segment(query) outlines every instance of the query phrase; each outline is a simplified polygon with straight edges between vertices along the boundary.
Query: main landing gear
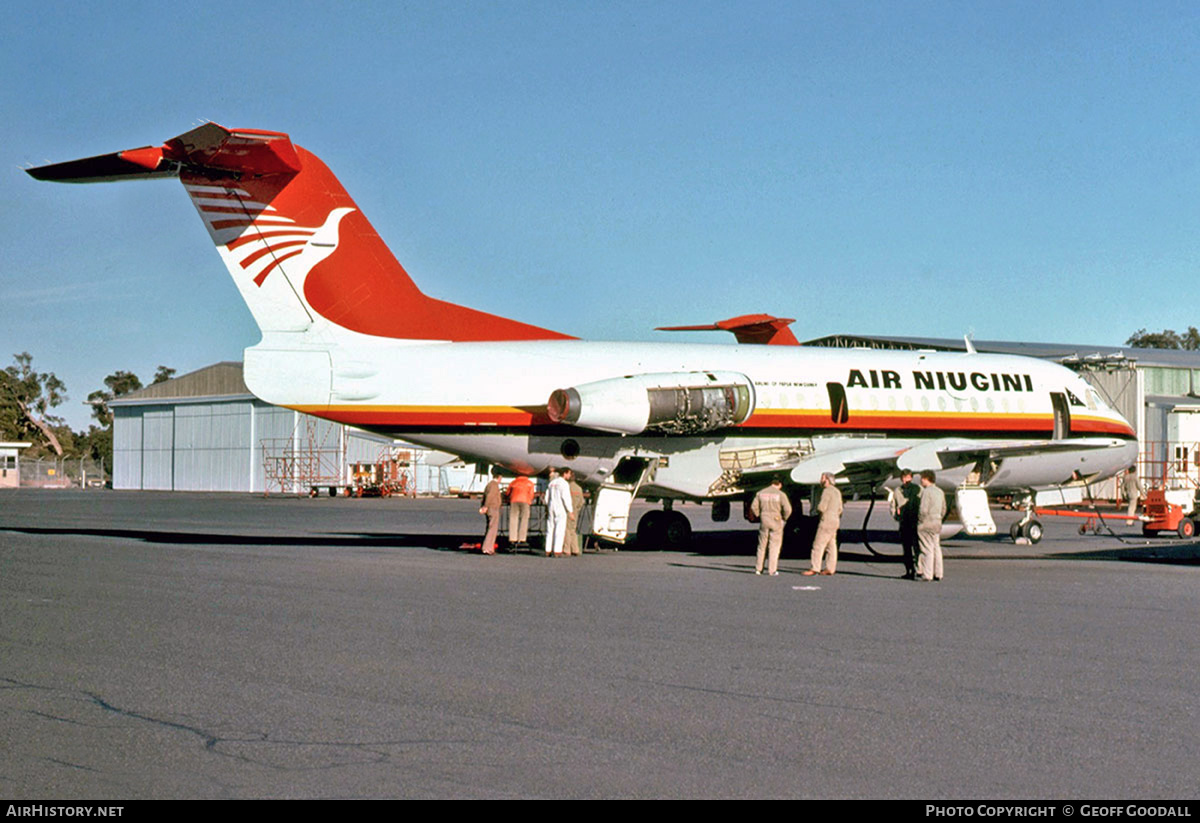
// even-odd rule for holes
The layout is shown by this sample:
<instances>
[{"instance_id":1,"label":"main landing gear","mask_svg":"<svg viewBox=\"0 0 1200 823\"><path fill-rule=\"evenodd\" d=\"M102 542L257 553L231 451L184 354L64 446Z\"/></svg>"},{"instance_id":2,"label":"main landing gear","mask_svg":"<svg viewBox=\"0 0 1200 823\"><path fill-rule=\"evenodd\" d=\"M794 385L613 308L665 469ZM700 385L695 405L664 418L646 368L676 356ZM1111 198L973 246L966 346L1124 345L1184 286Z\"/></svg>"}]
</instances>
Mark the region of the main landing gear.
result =
<instances>
[{"instance_id":1,"label":"main landing gear","mask_svg":"<svg viewBox=\"0 0 1200 823\"><path fill-rule=\"evenodd\" d=\"M1031 544L1036 544L1040 542L1044 535L1043 525L1038 520L1030 518L1013 524L1010 529L1010 535L1014 541L1021 537L1028 539Z\"/></svg>"},{"instance_id":2,"label":"main landing gear","mask_svg":"<svg viewBox=\"0 0 1200 823\"><path fill-rule=\"evenodd\" d=\"M1037 492L1031 489L1018 496L1014 496L1014 508L1024 512L1021 520L1013 524L1010 529L1010 535L1014 541L1022 537L1035 545L1041 541L1044 535L1043 525L1035 519Z\"/></svg>"},{"instance_id":3,"label":"main landing gear","mask_svg":"<svg viewBox=\"0 0 1200 823\"><path fill-rule=\"evenodd\" d=\"M686 516L669 508L661 510L653 510L646 513L640 518L637 528L637 545L644 549L681 549L690 543L692 531L690 523Z\"/></svg>"}]
</instances>

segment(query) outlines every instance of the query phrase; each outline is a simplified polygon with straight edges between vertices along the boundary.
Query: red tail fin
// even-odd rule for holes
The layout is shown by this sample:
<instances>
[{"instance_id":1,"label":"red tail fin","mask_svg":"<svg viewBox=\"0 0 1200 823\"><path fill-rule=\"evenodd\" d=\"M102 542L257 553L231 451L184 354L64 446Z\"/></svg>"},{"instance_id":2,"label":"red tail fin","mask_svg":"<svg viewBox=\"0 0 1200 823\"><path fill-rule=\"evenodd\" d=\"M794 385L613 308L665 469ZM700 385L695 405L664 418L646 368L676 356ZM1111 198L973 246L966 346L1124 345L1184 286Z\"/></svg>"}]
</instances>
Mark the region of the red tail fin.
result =
<instances>
[{"instance_id":1,"label":"red tail fin","mask_svg":"<svg viewBox=\"0 0 1200 823\"><path fill-rule=\"evenodd\" d=\"M210 122L161 145L29 170L36 178L72 182L95 182L179 174L256 320L264 330L301 330L317 316L353 332L393 338L466 341L568 338L563 334L432 298L419 290L335 177L318 157L292 144L287 134L252 130L229 130Z\"/></svg>"}]
</instances>

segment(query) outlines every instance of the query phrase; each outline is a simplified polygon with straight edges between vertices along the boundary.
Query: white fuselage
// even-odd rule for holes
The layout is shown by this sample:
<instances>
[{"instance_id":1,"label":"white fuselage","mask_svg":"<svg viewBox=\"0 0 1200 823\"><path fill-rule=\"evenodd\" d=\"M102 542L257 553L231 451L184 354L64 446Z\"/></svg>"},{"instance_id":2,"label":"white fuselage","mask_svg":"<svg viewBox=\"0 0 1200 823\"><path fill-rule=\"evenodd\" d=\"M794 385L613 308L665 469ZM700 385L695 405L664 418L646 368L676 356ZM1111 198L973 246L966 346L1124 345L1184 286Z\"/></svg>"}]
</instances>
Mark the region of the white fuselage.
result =
<instances>
[{"instance_id":1,"label":"white fuselage","mask_svg":"<svg viewBox=\"0 0 1200 823\"><path fill-rule=\"evenodd\" d=\"M665 457L647 492L668 496L711 498L738 491L721 480L735 454L789 451L816 456L829 451L845 453L860 442L878 451L881 438L900 451L933 442L1086 440L1089 448L1032 455L1007 458L987 476L992 488L1033 488L1066 483L1075 471L1086 477L1110 476L1137 458L1132 429L1081 377L1061 366L1029 358L1000 355L742 345L560 341L515 341L476 343L401 341L341 333L331 337L311 333L270 335L246 352L246 381L251 390L267 401L526 473L569 462L583 482L603 481L623 455L648 454ZM709 371L743 374L753 386L753 412L742 424L691 436L649 432L623 435L553 423L545 412L552 391L633 375L672 373L684 375Z\"/></svg>"}]
</instances>

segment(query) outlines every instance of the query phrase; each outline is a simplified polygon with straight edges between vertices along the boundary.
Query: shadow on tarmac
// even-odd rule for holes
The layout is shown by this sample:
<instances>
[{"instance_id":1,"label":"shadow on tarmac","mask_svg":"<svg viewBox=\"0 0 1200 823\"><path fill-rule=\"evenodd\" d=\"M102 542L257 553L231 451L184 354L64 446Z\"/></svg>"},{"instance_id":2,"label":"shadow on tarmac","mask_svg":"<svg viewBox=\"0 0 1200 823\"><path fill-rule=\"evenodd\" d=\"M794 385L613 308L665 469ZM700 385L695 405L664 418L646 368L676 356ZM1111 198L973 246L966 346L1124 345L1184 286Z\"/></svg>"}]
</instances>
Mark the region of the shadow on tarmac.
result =
<instances>
[{"instance_id":1,"label":"shadow on tarmac","mask_svg":"<svg viewBox=\"0 0 1200 823\"><path fill-rule=\"evenodd\" d=\"M133 529L68 527L0 527L0 531L37 535L65 535L116 538L152 543L182 545L307 546L347 547L417 547L441 550L458 549L465 542L479 543L479 535L419 534L376 534L352 533L329 535L256 535Z\"/></svg>"},{"instance_id":2,"label":"shadow on tarmac","mask_svg":"<svg viewBox=\"0 0 1200 823\"><path fill-rule=\"evenodd\" d=\"M139 529L77 527L10 527L0 527L0 531L34 535L67 535L122 539L169 545L314 546L356 548L385 548L408 547L444 551L461 551L479 543L480 534L388 533L339 533L324 535L263 535ZM962 554L962 546L946 545L947 556L957 560L1037 560L1112 561L1200 566L1200 541L1184 543L1179 541L1145 542L1139 540L1138 544L1109 549L1037 553L1030 547L1019 553L1000 553L993 551L977 555ZM895 532L883 530L841 530L839 560L850 563L891 563L899 567L902 561ZM757 545L757 532L744 529L695 532L690 546L678 552L698 557L753 556ZM808 541L798 536L784 541L781 559L802 560L808 557ZM870 547L887 546L887 551L849 551L847 545L863 545L865 537ZM839 574L882 577L893 576L844 568ZM624 550L640 550L636 541L632 541ZM646 547L648 551L664 550L658 547Z\"/></svg>"}]
</instances>

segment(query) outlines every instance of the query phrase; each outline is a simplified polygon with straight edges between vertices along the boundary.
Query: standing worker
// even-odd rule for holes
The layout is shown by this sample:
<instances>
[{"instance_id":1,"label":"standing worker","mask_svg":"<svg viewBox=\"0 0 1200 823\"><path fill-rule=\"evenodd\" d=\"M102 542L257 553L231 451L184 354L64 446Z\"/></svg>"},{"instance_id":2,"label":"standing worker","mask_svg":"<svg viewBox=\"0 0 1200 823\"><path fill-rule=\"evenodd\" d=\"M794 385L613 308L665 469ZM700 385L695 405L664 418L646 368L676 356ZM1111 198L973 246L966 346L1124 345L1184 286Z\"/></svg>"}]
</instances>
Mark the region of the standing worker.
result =
<instances>
[{"instance_id":1,"label":"standing worker","mask_svg":"<svg viewBox=\"0 0 1200 823\"><path fill-rule=\"evenodd\" d=\"M843 509L843 497L834 482L834 476L826 471L821 476L822 491L818 505L820 518L811 553L812 568L803 572L804 575L832 575L836 573L837 555L837 534Z\"/></svg>"},{"instance_id":2,"label":"standing worker","mask_svg":"<svg viewBox=\"0 0 1200 823\"><path fill-rule=\"evenodd\" d=\"M567 469L565 473L569 491L572 508L566 519L566 529L564 553L574 556L581 556L582 552L578 530L578 519L584 504L584 493L582 488L576 481L572 470Z\"/></svg>"},{"instance_id":3,"label":"standing worker","mask_svg":"<svg viewBox=\"0 0 1200 823\"><path fill-rule=\"evenodd\" d=\"M499 524L499 520L502 503L502 495L499 480L502 472L498 469L493 469L492 479L485 488L483 498L483 504L479 511L486 517L486 531L481 547L483 555L489 555L495 554L495 547Z\"/></svg>"},{"instance_id":4,"label":"standing worker","mask_svg":"<svg viewBox=\"0 0 1200 823\"><path fill-rule=\"evenodd\" d=\"M568 483L563 475L571 473L569 469L561 469L556 473L552 473L553 478L547 490L546 499L548 518L545 547L547 556L561 557L565 537L567 517L573 510Z\"/></svg>"},{"instance_id":5,"label":"standing worker","mask_svg":"<svg viewBox=\"0 0 1200 823\"><path fill-rule=\"evenodd\" d=\"M512 545L521 546L526 546L531 506L535 490L533 482L526 475L519 475L510 484L508 490L510 508L509 521L509 540Z\"/></svg>"},{"instance_id":6,"label":"standing worker","mask_svg":"<svg viewBox=\"0 0 1200 823\"><path fill-rule=\"evenodd\" d=\"M775 476L769 486L759 491L751 504L751 513L759 518L759 532L755 571L756 576L762 574L765 555L767 558L767 568L769 576L776 576L785 523L792 513L792 507L788 497L782 492L782 480Z\"/></svg>"},{"instance_id":7,"label":"standing worker","mask_svg":"<svg viewBox=\"0 0 1200 823\"><path fill-rule=\"evenodd\" d=\"M905 571L902 579L915 580L915 563L918 543L917 526L919 517L921 488L913 480L913 472L908 469L902 469L900 477L903 484L892 494L892 512L899 525L900 538L903 552L903 560Z\"/></svg>"},{"instance_id":8,"label":"standing worker","mask_svg":"<svg viewBox=\"0 0 1200 823\"><path fill-rule=\"evenodd\" d=\"M1128 502L1126 525L1132 525L1136 515L1138 502L1143 493L1143 489L1138 477L1136 465L1131 465L1126 472L1123 482L1123 490Z\"/></svg>"},{"instance_id":9,"label":"standing worker","mask_svg":"<svg viewBox=\"0 0 1200 823\"><path fill-rule=\"evenodd\" d=\"M922 470L921 475L921 490L918 525L918 536L920 544L920 555L917 565L917 576L924 581L936 580L940 581L943 577L943 561L940 539L941 526L947 511L947 507L944 492L935 484L936 476L932 470Z\"/></svg>"}]
</instances>

